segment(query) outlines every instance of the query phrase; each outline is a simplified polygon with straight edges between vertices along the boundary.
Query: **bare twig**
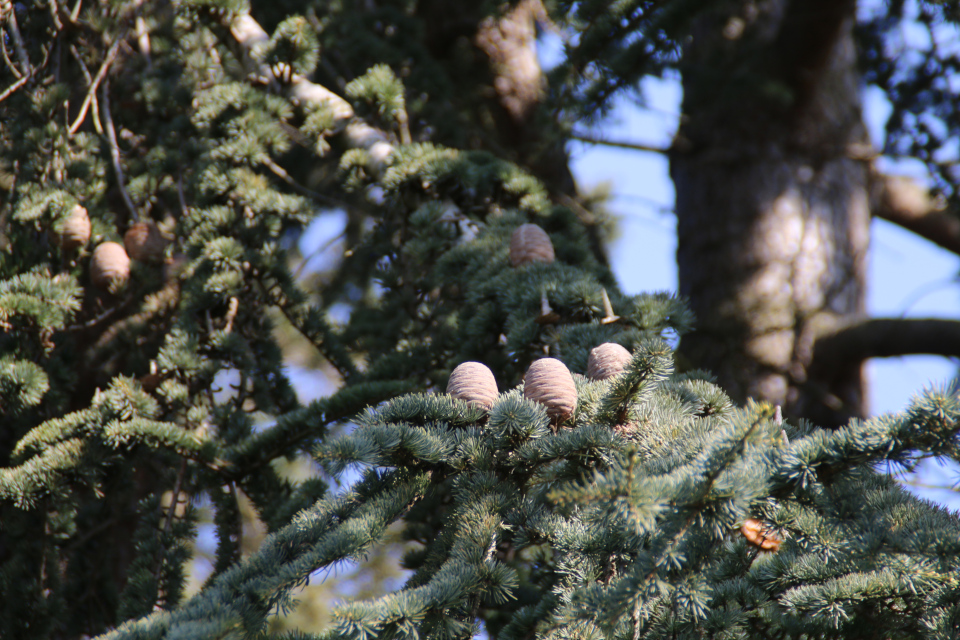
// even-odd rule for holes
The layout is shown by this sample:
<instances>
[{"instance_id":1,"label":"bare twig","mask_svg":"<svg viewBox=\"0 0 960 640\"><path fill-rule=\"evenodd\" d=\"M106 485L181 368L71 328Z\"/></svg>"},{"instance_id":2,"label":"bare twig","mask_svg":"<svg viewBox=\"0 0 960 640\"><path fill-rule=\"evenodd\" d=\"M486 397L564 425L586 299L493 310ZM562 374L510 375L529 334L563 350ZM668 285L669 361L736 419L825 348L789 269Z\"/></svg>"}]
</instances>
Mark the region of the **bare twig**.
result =
<instances>
[{"instance_id":1,"label":"bare twig","mask_svg":"<svg viewBox=\"0 0 960 640\"><path fill-rule=\"evenodd\" d=\"M181 212L184 217L189 213L189 208L187 203L183 186L182 169L178 169L177 190L178 198L181 208Z\"/></svg>"},{"instance_id":2,"label":"bare twig","mask_svg":"<svg viewBox=\"0 0 960 640\"><path fill-rule=\"evenodd\" d=\"M16 9L12 7L7 16L7 21L18 59L22 73L26 76L31 76L33 71L19 28L16 18Z\"/></svg>"},{"instance_id":3,"label":"bare twig","mask_svg":"<svg viewBox=\"0 0 960 640\"><path fill-rule=\"evenodd\" d=\"M79 65L89 88L93 86L93 78L90 74L89 70L79 53L72 44L70 47L71 54ZM96 95L95 91L90 104L93 110L93 122L96 130L99 135L104 135L100 120L98 101Z\"/></svg>"},{"instance_id":4,"label":"bare twig","mask_svg":"<svg viewBox=\"0 0 960 640\"><path fill-rule=\"evenodd\" d=\"M149 33L146 23L142 16L137 16L135 23L136 36L141 55L143 55L147 62L148 66L151 64L151 45Z\"/></svg>"},{"instance_id":5,"label":"bare twig","mask_svg":"<svg viewBox=\"0 0 960 640\"><path fill-rule=\"evenodd\" d=\"M911 479L901 478L897 478L897 482L903 485L926 489L946 491L950 491L956 493L960 493L960 487L954 486L930 484Z\"/></svg>"},{"instance_id":6,"label":"bare twig","mask_svg":"<svg viewBox=\"0 0 960 640\"><path fill-rule=\"evenodd\" d=\"M6 38L0 37L0 51L7 67L14 75L18 79L24 77L21 72L10 58L6 45Z\"/></svg>"},{"instance_id":7,"label":"bare twig","mask_svg":"<svg viewBox=\"0 0 960 640\"><path fill-rule=\"evenodd\" d=\"M69 129L69 134L72 135L77 131L84 121L91 102L96 100L96 91L100 84L104 79L110 66L116 57L120 45L124 39L123 35L113 43L108 51L102 64L95 78L90 82L87 94L82 104L78 115L76 119ZM90 75L74 46L71 45L71 52L84 70L86 75Z\"/></svg>"},{"instance_id":8,"label":"bare twig","mask_svg":"<svg viewBox=\"0 0 960 640\"><path fill-rule=\"evenodd\" d=\"M571 138L585 143L633 150L661 154L667 154L670 149L641 143L627 141L609 140L583 133L573 133Z\"/></svg>"},{"instance_id":9,"label":"bare twig","mask_svg":"<svg viewBox=\"0 0 960 640\"><path fill-rule=\"evenodd\" d=\"M32 75L24 75L18 80L0 94L0 103L14 93L23 86L31 79Z\"/></svg>"},{"instance_id":10,"label":"bare twig","mask_svg":"<svg viewBox=\"0 0 960 640\"><path fill-rule=\"evenodd\" d=\"M290 176L288 172L275 162L268 156L264 156L261 161L273 174L282 180L297 192L327 205L343 208L347 207L346 203L303 186Z\"/></svg>"},{"instance_id":11,"label":"bare twig","mask_svg":"<svg viewBox=\"0 0 960 640\"><path fill-rule=\"evenodd\" d=\"M18 90L44 69L50 61L51 53L57 47L51 46L44 50L44 57L39 66L31 69L31 73L26 75L5 90L0 96L0 101L3 101Z\"/></svg>"},{"instance_id":12,"label":"bare twig","mask_svg":"<svg viewBox=\"0 0 960 640\"><path fill-rule=\"evenodd\" d=\"M55 25L57 33L63 29L63 25L60 19L59 14L59 8L56 0L48 0L48 6L50 13Z\"/></svg>"},{"instance_id":13,"label":"bare twig","mask_svg":"<svg viewBox=\"0 0 960 640\"><path fill-rule=\"evenodd\" d=\"M232 332L233 325L239 308L239 302L236 296L230 298L227 313L225 317L226 322L225 323L224 332L228 334Z\"/></svg>"},{"instance_id":14,"label":"bare twig","mask_svg":"<svg viewBox=\"0 0 960 640\"><path fill-rule=\"evenodd\" d=\"M120 160L120 154L110 108L109 91L109 78L105 77L102 83L103 87L102 91L103 105L102 113L106 122L106 131L111 153L111 158L121 194L125 204L129 211L134 222L139 222L140 217L125 187L125 179Z\"/></svg>"},{"instance_id":15,"label":"bare twig","mask_svg":"<svg viewBox=\"0 0 960 640\"><path fill-rule=\"evenodd\" d=\"M324 252L337 242L345 238L346 232L343 232L331 238L327 241L317 247L302 259L296 270L293 273L294 280L300 279L299 278L305 268L313 258Z\"/></svg>"}]
</instances>

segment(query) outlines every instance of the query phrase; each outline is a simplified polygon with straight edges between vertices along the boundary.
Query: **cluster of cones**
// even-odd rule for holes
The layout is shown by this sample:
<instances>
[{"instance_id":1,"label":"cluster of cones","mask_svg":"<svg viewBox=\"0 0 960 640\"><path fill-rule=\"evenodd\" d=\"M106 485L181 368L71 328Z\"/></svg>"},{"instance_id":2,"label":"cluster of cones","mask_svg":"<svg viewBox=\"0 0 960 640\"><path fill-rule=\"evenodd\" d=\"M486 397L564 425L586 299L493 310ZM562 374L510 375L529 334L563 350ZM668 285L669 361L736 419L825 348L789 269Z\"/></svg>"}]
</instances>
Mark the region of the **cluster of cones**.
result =
<instances>
[{"instance_id":1,"label":"cluster of cones","mask_svg":"<svg viewBox=\"0 0 960 640\"><path fill-rule=\"evenodd\" d=\"M100 243L93 251L89 266L90 281L98 288L114 292L124 287L129 277L131 260L147 263L154 263L162 260L169 241L153 221L134 223L125 233L123 244L110 241ZM59 226L56 236L60 247L67 252L72 252L84 246L89 242L91 234L91 223L86 209L78 203L70 212Z\"/></svg>"},{"instance_id":2,"label":"cluster of cones","mask_svg":"<svg viewBox=\"0 0 960 640\"><path fill-rule=\"evenodd\" d=\"M547 357L534 361L528 368L524 378L524 396L545 406L548 415L557 425L572 416L577 407L577 394L575 384L571 373L564 363L557 359ZM478 362L465 362L457 366L451 374L447 388L447 394L476 406L489 410L498 396L496 381L489 368ZM605 343L591 350L586 376L593 380L604 380L621 373L632 358L630 352L620 345L613 343Z\"/></svg>"},{"instance_id":3,"label":"cluster of cones","mask_svg":"<svg viewBox=\"0 0 960 640\"><path fill-rule=\"evenodd\" d=\"M545 357L535 361L528 368L524 378L524 397L544 406L554 425L558 425L574 414L577 406L577 393L572 374L563 362L554 358ZM498 395L497 385L493 374L487 366L478 362L463 362L455 368L448 381L447 394L486 410L491 409ZM515 268L531 263L552 263L555 259L554 248L546 232L536 224L524 224L515 230L511 238L509 255L511 264ZM613 343L605 343L591 349L586 376L592 380L606 380L621 373L633 357L623 346ZM750 518L744 521L740 531L749 543L765 551L777 551L784 540L761 520ZM604 291L605 313L611 320L615 319ZM553 317L545 298L542 302L544 317Z\"/></svg>"}]
</instances>

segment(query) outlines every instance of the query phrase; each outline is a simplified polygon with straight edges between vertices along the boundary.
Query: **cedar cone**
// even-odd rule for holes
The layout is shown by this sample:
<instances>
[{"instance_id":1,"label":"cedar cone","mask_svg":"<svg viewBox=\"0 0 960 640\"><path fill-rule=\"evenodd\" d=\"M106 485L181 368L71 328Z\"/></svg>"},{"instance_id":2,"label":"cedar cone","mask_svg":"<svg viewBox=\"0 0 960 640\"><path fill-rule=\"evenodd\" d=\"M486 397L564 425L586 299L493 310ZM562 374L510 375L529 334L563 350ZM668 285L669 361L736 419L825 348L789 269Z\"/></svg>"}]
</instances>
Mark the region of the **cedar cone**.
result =
<instances>
[{"instance_id":1,"label":"cedar cone","mask_svg":"<svg viewBox=\"0 0 960 640\"><path fill-rule=\"evenodd\" d=\"M86 209L77 203L73 208L62 224L61 230L57 235L58 243L64 251L71 251L85 245L89 240L91 233L91 223Z\"/></svg>"},{"instance_id":2,"label":"cedar cone","mask_svg":"<svg viewBox=\"0 0 960 640\"><path fill-rule=\"evenodd\" d=\"M762 522L756 519L752 518L745 520L741 528L742 533L749 543L759 547L763 550L776 552L779 548L783 541L780 537Z\"/></svg>"},{"instance_id":3,"label":"cedar cone","mask_svg":"<svg viewBox=\"0 0 960 640\"><path fill-rule=\"evenodd\" d=\"M123 287L129 277L130 267L130 260L122 246L115 242L106 242L97 246L92 255L89 270L91 280L94 285L101 289L113 291Z\"/></svg>"},{"instance_id":4,"label":"cedar cone","mask_svg":"<svg viewBox=\"0 0 960 640\"><path fill-rule=\"evenodd\" d=\"M154 262L161 259L168 243L156 224L152 221L140 222L132 225L124 235L124 246L127 253L131 258L140 262Z\"/></svg>"},{"instance_id":5,"label":"cedar cone","mask_svg":"<svg viewBox=\"0 0 960 640\"><path fill-rule=\"evenodd\" d=\"M543 229L536 224L526 223L514 230L510 242L510 262L513 267L518 267L533 262L552 263L555 259L554 249L549 237Z\"/></svg>"},{"instance_id":6,"label":"cedar cone","mask_svg":"<svg viewBox=\"0 0 960 640\"><path fill-rule=\"evenodd\" d=\"M542 358L532 363L526 372L524 384L524 396L546 406L547 414L558 424L573 414L577 405L577 393L575 383L569 370L562 362L554 358Z\"/></svg>"},{"instance_id":7,"label":"cedar cone","mask_svg":"<svg viewBox=\"0 0 960 640\"><path fill-rule=\"evenodd\" d=\"M613 343L604 343L591 350L588 363L587 376L593 380L605 380L621 373L632 358L631 353L619 344Z\"/></svg>"},{"instance_id":8,"label":"cedar cone","mask_svg":"<svg viewBox=\"0 0 960 640\"><path fill-rule=\"evenodd\" d=\"M455 398L466 401L470 404L488 410L492 407L498 395L497 385L491 370L483 364L478 362L464 362L457 366L450 375L447 387L447 393Z\"/></svg>"}]
</instances>

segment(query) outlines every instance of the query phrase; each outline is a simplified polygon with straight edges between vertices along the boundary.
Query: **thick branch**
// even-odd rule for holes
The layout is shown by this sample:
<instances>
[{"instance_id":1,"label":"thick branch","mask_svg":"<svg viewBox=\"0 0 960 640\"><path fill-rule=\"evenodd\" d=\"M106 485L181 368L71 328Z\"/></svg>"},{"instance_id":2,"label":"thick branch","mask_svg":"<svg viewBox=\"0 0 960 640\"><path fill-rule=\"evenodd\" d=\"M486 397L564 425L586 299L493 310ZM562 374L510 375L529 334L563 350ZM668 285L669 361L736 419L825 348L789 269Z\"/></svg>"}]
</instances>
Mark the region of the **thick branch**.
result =
<instances>
[{"instance_id":1,"label":"thick branch","mask_svg":"<svg viewBox=\"0 0 960 640\"><path fill-rule=\"evenodd\" d=\"M960 358L960 321L937 319L892 319L876 318L848 325L821 336L815 341L812 368L822 371L837 371L871 358L926 354Z\"/></svg>"},{"instance_id":2,"label":"thick branch","mask_svg":"<svg viewBox=\"0 0 960 640\"><path fill-rule=\"evenodd\" d=\"M249 71L276 82L283 80L283 89L288 98L297 103L327 109L334 118L334 130L341 134L348 147L367 150L373 163L372 169L377 172L384 171L388 158L395 151L386 133L367 124L357 117L348 102L324 87L295 74L286 75L290 70L276 70L259 61L256 50L269 43L270 37L260 25L247 13L239 13L229 24L230 34L243 51L243 61Z\"/></svg>"},{"instance_id":3,"label":"thick branch","mask_svg":"<svg viewBox=\"0 0 960 640\"><path fill-rule=\"evenodd\" d=\"M942 201L932 196L929 191L912 179L902 176L894 176L875 174L872 178L872 211L874 215L894 223L960 256L960 218L946 211Z\"/></svg>"}]
</instances>

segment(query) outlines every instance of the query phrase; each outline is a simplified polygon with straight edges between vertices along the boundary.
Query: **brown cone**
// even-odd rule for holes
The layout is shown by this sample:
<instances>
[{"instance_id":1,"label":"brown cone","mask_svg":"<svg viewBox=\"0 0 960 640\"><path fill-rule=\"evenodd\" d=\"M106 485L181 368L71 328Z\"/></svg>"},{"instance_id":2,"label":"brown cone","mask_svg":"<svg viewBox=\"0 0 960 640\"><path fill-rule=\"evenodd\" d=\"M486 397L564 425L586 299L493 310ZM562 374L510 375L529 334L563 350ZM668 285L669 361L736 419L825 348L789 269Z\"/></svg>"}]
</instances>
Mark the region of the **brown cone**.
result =
<instances>
[{"instance_id":1,"label":"brown cone","mask_svg":"<svg viewBox=\"0 0 960 640\"><path fill-rule=\"evenodd\" d=\"M91 224L86 209L79 204L74 206L70 213L62 225L60 233L57 236L59 244L64 251L72 251L85 245L89 240L91 233Z\"/></svg>"},{"instance_id":2,"label":"brown cone","mask_svg":"<svg viewBox=\"0 0 960 640\"><path fill-rule=\"evenodd\" d=\"M152 220L133 224L124 235L124 246L129 257L140 262L155 262L161 260L168 243L166 239Z\"/></svg>"},{"instance_id":3,"label":"brown cone","mask_svg":"<svg viewBox=\"0 0 960 640\"><path fill-rule=\"evenodd\" d=\"M457 366L450 375L446 392L455 398L466 401L471 404L489 410L493 405L498 395L496 382L491 370L480 362L464 362Z\"/></svg>"},{"instance_id":4,"label":"brown cone","mask_svg":"<svg viewBox=\"0 0 960 640\"><path fill-rule=\"evenodd\" d=\"M750 518L745 520L741 528L741 532L750 543L764 550L776 552L783 542L781 538L761 521L757 519Z\"/></svg>"},{"instance_id":5,"label":"brown cone","mask_svg":"<svg viewBox=\"0 0 960 640\"><path fill-rule=\"evenodd\" d=\"M555 259L554 249L549 237L543 229L536 224L528 223L520 226L512 234L510 244L510 259L512 267L518 267L525 264L533 262L552 263Z\"/></svg>"},{"instance_id":6,"label":"brown cone","mask_svg":"<svg viewBox=\"0 0 960 640\"><path fill-rule=\"evenodd\" d=\"M97 288L114 291L124 286L129 276L130 268L130 260L122 246L114 242L106 242L97 246L92 255L89 270L91 281Z\"/></svg>"},{"instance_id":7,"label":"brown cone","mask_svg":"<svg viewBox=\"0 0 960 640\"><path fill-rule=\"evenodd\" d=\"M587 376L593 380L605 380L621 373L632 358L631 353L619 344L613 343L604 343L591 350L588 363Z\"/></svg>"},{"instance_id":8,"label":"brown cone","mask_svg":"<svg viewBox=\"0 0 960 640\"><path fill-rule=\"evenodd\" d=\"M548 414L556 423L561 422L573 414L577 406L577 395L575 383L569 370L562 362L554 358L543 358L532 363L526 373L524 381L524 396L545 406Z\"/></svg>"}]
</instances>

